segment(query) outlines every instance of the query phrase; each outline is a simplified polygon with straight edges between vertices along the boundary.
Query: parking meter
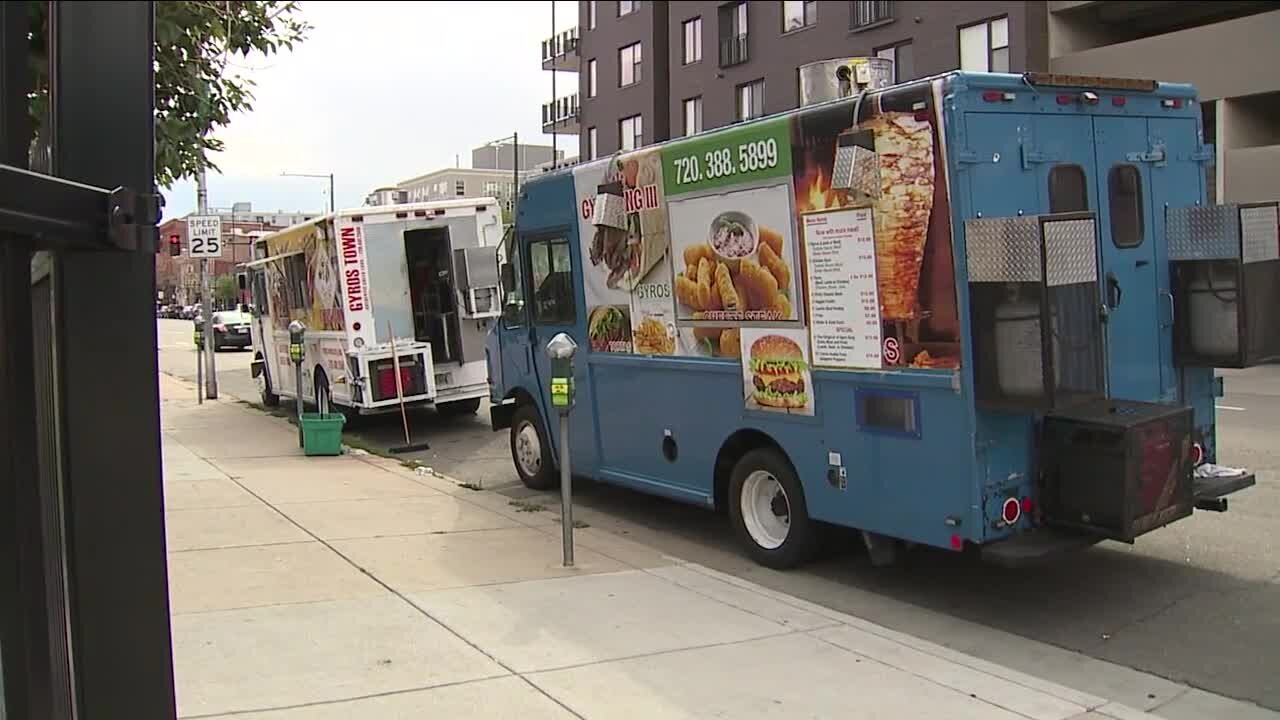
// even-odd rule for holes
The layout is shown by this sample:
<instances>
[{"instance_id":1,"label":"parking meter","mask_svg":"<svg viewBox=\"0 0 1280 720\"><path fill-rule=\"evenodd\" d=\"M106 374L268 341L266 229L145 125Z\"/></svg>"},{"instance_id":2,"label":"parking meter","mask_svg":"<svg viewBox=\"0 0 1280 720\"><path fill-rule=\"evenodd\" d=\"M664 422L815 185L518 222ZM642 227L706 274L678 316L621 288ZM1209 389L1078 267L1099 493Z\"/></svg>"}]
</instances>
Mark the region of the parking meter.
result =
<instances>
[{"instance_id":1,"label":"parking meter","mask_svg":"<svg viewBox=\"0 0 1280 720\"><path fill-rule=\"evenodd\" d=\"M573 534L572 501L569 438L569 414L575 404L574 358L577 348L576 342L567 333L559 333L548 342L546 350L551 363L550 390L551 406L556 409L560 418L559 431L560 466L562 501L563 564L566 568L574 565L573 551Z\"/></svg>"},{"instance_id":2,"label":"parking meter","mask_svg":"<svg viewBox=\"0 0 1280 720\"><path fill-rule=\"evenodd\" d=\"M300 320L294 320L288 325L289 339L289 357L295 366L295 388L296 408L299 432L299 446L304 447L302 422L303 408L302 367L304 355L304 349L303 344L306 327Z\"/></svg>"},{"instance_id":3,"label":"parking meter","mask_svg":"<svg viewBox=\"0 0 1280 720\"><path fill-rule=\"evenodd\" d=\"M197 320L194 323L194 341L196 345L197 375L196 381L197 387L197 396L198 404L202 404L204 398L203 391L204 387L203 374L204 359L203 354L205 346L204 331L204 323Z\"/></svg>"}]
</instances>

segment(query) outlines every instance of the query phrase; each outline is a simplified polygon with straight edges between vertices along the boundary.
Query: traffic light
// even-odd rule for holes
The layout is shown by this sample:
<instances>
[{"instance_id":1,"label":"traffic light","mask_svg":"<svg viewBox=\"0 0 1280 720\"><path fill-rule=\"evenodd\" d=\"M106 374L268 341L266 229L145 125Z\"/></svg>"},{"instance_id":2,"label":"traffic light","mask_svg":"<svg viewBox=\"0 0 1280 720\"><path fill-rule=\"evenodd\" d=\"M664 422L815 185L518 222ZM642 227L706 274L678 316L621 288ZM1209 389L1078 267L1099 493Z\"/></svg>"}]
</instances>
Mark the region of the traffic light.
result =
<instances>
[{"instance_id":1,"label":"traffic light","mask_svg":"<svg viewBox=\"0 0 1280 720\"><path fill-rule=\"evenodd\" d=\"M175 257L181 255L181 237L177 234L171 234L169 237L169 255Z\"/></svg>"}]
</instances>

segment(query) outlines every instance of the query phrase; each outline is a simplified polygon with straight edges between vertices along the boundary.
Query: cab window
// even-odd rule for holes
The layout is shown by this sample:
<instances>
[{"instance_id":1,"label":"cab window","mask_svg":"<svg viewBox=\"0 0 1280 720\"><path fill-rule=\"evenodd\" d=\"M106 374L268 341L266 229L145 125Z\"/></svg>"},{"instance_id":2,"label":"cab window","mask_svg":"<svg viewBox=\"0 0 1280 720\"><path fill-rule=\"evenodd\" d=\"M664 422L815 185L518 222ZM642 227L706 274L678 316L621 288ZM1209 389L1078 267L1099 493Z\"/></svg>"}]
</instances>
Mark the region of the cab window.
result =
<instances>
[{"instance_id":1,"label":"cab window","mask_svg":"<svg viewBox=\"0 0 1280 720\"><path fill-rule=\"evenodd\" d=\"M546 324L572 324L576 318L572 277L571 253L567 239L561 238L535 240L529 244L531 277L534 290L533 306L535 322Z\"/></svg>"}]
</instances>

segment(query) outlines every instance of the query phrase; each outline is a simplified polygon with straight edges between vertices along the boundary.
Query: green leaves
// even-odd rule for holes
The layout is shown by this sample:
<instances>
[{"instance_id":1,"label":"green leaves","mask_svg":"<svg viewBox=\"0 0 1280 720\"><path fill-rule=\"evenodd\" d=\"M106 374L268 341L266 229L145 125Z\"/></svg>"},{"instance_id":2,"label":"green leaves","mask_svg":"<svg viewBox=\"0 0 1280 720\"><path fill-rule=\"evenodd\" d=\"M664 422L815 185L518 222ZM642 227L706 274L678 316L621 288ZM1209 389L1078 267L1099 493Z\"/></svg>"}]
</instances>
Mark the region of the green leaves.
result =
<instances>
[{"instance_id":1,"label":"green leaves","mask_svg":"<svg viewBox=\"0 0 1280 720\"><path fill-rule=\"evenodd\" d=\"M294 48L313 27L297 17L299 9L296 2L275 0L169 0L155 3L156 161L156 181L166 189L177 180L196 175L201 169L218 170L209 155L224 149L213 133L229 124L232 114L253 109L252 80L237 74L229 63L256 53L271 55ZM32 68L36 75L30 110L39 136L47 133L47 62L45 58L48 2L29 0L32 23Z\"/></svg>"}]
</instances>

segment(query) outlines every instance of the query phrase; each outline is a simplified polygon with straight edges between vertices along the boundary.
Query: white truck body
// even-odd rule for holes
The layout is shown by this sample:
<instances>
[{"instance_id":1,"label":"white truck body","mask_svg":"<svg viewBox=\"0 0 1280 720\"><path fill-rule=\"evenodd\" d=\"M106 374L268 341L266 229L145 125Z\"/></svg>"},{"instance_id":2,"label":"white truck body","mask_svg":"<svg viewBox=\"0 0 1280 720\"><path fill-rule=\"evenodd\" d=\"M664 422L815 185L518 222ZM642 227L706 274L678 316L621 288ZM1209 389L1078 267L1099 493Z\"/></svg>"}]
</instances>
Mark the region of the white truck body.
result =
<instances>
[{"instance_id":1,"label":"white truck body","mask_svg":"<svg viewBox=\"0 0 1280 720\"><path fill-rule=\"evenodd\" d=\"M408 404L435 404L442 407L476 406L488 393L484 343L490 326L500 314L496 252L503 233L500 205L494 197L451 200L342 210L255 240L253 260L246 264L248 285L254 294L253 373L265 398L297 396L295 370L289 358L289 324L296 319L305 325L301 394L306 402L325 400L332 405L366 415L399 408L393 349L400 366L400 391Z\"/></svg>"}]
</instances>

